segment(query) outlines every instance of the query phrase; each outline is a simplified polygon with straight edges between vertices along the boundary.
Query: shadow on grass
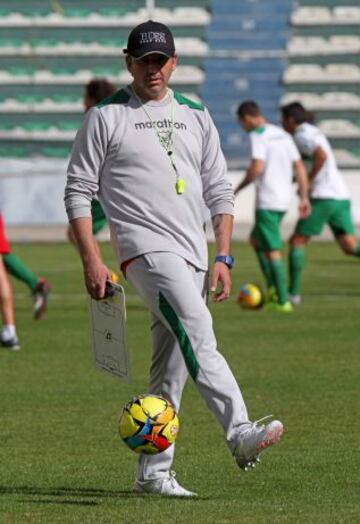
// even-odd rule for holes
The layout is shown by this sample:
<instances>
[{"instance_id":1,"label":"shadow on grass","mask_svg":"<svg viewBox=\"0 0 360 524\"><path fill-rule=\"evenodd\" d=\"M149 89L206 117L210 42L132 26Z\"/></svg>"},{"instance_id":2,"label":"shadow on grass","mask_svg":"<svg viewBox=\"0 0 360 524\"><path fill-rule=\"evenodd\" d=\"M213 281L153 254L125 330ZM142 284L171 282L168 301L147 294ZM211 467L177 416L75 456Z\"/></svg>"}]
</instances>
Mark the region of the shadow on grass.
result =
<instances>
[{"instance_id":1,"label":"shadow on grass","mask_svg":"<svg viewBox=\"0 0 360 524\"><path fill-rule=\"evenodd\" d=\"M85 500L81 501L72 500L58 499L43 499L39 500L27 499L19 499L16 501L21 503L42 504L57 504L66 505L89 506L98 506L100 502L94 501L89 501Z\"/></svg>"},{"instance_id":2,"label":"shadow on grass","mask_svg":"<svg viewBox=\"0 0 360 524\"><path fill-rule=\"evenodd\" d=\"M25 486L0 486L0 496L5 495L24 495L61 497L65 496L98 498L119 497L135 497L139 495L129 490L118 490L120 491L86 488L69 488L65 487L45 488ZM67 500L69 501L58 501L62 503L85 504L85 502L75 501ZM86 504L93 505L99 504L96 502L87 501ZM52 501L44 501L49 503L57 501L56 499ZM35 502L44 502L43 500Z\"/></svg>"},{"instance_id":3,"label":"shadow on grass","mask_svg":"<svg viewBox=\"0 0 360 524\"><path fill-rule=\"evenodd\" d=\"M145 496L140 493L135 493L130 490L118 490L120 491L86 488L69 488L65 487L51 488L45 488L25 486L0 486L0 497L9 495L22 496L47 497L54 497L56 498L38 499L17 499L18 502L41 504L54 504L96 506L102 503L100 500L74 500L67 498L60 498L62 497L97 498L101 499L110 497L117 498L142 498ZM209 497L198 497L194 498L184 499L192 503L211 498ZM158 495L145 494L147 498L158 498Z\"/></svg>"}]
</instances>

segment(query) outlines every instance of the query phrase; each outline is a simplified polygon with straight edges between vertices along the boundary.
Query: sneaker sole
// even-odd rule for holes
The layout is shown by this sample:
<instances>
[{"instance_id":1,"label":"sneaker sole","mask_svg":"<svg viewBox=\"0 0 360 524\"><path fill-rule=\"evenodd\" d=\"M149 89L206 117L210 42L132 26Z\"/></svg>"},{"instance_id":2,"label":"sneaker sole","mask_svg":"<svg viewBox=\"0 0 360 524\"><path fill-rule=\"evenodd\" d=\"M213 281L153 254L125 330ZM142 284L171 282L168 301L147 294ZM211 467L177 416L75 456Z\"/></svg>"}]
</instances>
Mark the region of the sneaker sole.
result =
<instances>
[{"instance_id":1,"label":"sneaker sole","mask_svg":"<svg viewBox=\"0 0 360 524\"><path fill-rule=\"evenodd\" d=\"M148 496L158 496L175 498L194 498L198 497L198 493L184 494L175 494L156 492L147 491L142 487L137 484L135 484L132 491L134 494Z\"/></svg>"}]
</instances>

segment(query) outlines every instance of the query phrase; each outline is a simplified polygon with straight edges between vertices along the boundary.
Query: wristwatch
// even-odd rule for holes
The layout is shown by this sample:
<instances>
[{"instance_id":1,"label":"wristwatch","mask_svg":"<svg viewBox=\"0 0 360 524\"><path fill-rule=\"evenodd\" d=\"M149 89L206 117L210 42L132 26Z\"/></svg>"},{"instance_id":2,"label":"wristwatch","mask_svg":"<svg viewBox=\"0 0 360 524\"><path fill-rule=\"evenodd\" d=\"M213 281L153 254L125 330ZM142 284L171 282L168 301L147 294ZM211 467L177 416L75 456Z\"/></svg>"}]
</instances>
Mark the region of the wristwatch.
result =
<instances>
[{"instance_id":1,"label":"wristwatch","mask_svg":"<svg viewBox=\"0 0 360 524\"><path fill-rule=\"evenodd\" d=\"M230 269L233 267L234 263L234 258L230 255L219 255L215 257L215 262L219 262L223 263Z\"/></svg>"}]
</instances>

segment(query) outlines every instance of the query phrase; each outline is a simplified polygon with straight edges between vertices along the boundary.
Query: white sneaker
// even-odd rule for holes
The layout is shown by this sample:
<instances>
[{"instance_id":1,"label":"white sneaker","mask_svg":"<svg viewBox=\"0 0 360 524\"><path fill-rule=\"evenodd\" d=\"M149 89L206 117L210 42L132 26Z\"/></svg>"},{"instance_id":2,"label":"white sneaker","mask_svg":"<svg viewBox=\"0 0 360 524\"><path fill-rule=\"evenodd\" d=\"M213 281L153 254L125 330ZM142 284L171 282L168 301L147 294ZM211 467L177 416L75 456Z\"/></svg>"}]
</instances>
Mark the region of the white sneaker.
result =
<instances>
[{"instance_id":1,"label":"white sneaker","mask_svg":"<svg viewBox=\"0 0 360 524\"><path fill-rule=\"evenodd\" d=\"M148 494L157 494L166 496L185 497L197 497L196 493L189 491L182 487L177 481L175 477L176 475L174 471L171 471L169 475L166 477L159 479L144 481L136 480L133 488L133 492L137 493Z\"/></svg>"},{"instance_id":2,"label":"white sneaker","mask_svg":"<svg viewBox=\"0 0 360 524\"><path fill-rule=\"evenodd\" d=\"M301 295L293 295L289 294L288 297L289 300L293 306L297 306L301 304L302 300L302 299Z\"/></svg>"},{"instance_id":3,"label":"white sneaker","mask_svg":"<svg viewBox=\"0 0 360 524\"><path fill-rule=\"evenodd\" d=\"M19 351L20 349L20 345L19 340L15 334L14 336L8 339L4 340L2 336L0 336L0 346L14 351Z\"/></svg>"},{"instance_id":4,"label":"white sneaker","mask_svg":"<svg viewBox=\"0 0 360 524\"><path fill-rule=\"evenodd\" d=\"M239 467L245 471L255 467L259 461L260 463L259 454L268 447L279 442L283 433L283 424L279 421L275 420L266 425L259 425L260 422L269 417L265 417L253 423L249 423L243 431L239 435L239 439L234 452L234 456Z\"/></svg>"}]
</instances>

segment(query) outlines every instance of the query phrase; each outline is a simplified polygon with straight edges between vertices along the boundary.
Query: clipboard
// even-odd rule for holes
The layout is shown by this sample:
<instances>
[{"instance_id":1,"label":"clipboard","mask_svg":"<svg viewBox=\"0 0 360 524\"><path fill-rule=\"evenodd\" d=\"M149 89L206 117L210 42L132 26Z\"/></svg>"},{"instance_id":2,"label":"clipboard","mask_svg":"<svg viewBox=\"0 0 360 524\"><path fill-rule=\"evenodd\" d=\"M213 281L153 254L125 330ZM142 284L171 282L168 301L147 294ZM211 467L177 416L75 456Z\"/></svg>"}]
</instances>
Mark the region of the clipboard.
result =
<instances>
[{"instance_id":1,"label":"clipboard","mask_svg":"<svg viewBox=\"0 0 360 524\"><path fill-rule=\"evenodd\" d=\"M106 287L107 296L101 300L95 300L89 297L89 307L92 349L95 366L101 370L127 382L130 382L130 362L127 341L125 294L123 286L108 281Z\"/></svg>"}]
</instances>

